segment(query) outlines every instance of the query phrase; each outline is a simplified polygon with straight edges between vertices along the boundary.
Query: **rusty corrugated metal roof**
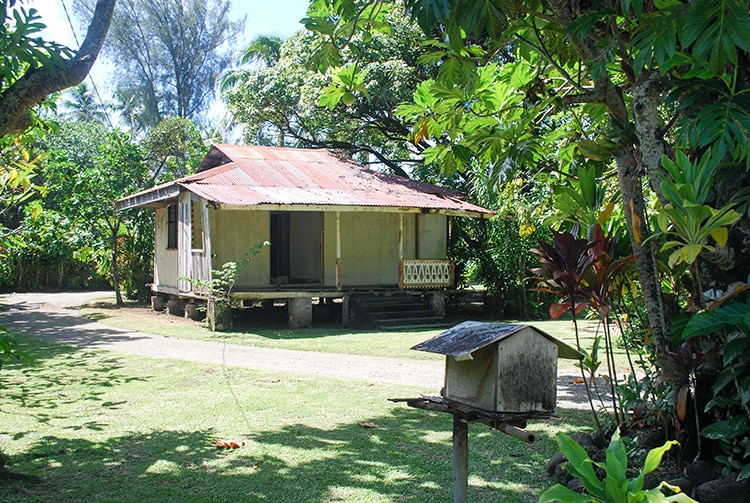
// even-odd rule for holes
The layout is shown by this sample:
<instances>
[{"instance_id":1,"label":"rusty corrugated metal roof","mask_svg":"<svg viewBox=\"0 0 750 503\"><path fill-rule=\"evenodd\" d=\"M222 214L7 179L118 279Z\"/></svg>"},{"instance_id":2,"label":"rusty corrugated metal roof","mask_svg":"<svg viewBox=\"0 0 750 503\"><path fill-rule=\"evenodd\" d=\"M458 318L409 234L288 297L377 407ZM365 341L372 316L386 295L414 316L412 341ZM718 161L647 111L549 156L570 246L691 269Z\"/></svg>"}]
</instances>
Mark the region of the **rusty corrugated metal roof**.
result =
<instances>
[{"instance_id":1,"label":"rusty corrugated metal roof","mask_svg":"<svg viewBox=\"0 0 750 503\"><path fill-rule=\"evenodd\" d=\"M219 206L305 205L412 208L471 214L475 216L489 216L494 212L465 201L461 193L448 189L371 170L326 150L321 150L217 144L213 146L202 162L196 174L170 182L194 193ZM156 188L120 200L118 207L148 206L143 202Z\"/></svg>"}]
</instances>

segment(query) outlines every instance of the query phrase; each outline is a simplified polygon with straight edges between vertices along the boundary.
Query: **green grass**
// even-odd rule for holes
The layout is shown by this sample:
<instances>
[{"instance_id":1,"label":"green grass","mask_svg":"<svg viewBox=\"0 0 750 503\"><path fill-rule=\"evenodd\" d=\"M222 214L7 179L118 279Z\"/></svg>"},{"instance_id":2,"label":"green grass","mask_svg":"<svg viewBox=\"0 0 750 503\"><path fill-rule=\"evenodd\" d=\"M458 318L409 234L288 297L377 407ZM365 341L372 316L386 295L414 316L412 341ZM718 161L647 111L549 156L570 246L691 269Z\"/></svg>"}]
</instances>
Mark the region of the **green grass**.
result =
<instances>
[{"instance_id":1,"label":"green grass","mask_svg":"<svg viewBox=\"0 0 750 503\"><path fill-rule=\"evenodd\" d=\"M238 344L285 349L411 358L441 359L440 356L422 352L410 351L410 347L437 334L440 330L408 332L376 332L365 330L344 329L329 323L306 329L289 330L279 321L263 320L255 326L244 324L239 330L227 332L211 332L205 322L198 322L164 313L157 313L146 307L130 304L117 309L112 301L97 301L82 308L81 313L88 318L110 326L170 337L226 342Z\"/></svg>"},{"instance_id":2,"label":"green grass","mask_svg":"<svg viewBox=\"0 0 750 503\"><path fill-rule=\"evenodd\" d=\"M264 319L255 324L245 323L234 332L211 332L205 323L154 312L150 308L129 303L121 308L116 308L113 301L102 299L83 307L81 313L88 318L110 326L170 337L196 339L286 349L418 359L443 359L440 355L410 350L411 347L440 333L444 329L398 332L346 329L333 322L317 324L312 328L292 330L284 327L285 319L283 315L272 321ZM570 320L520 322L530 324L556 337L572 346L576 346L573 324ZM579 323L579 337L583 348L590 348L597 331L597 322L584 320ZM615 357L619 375L628 369L627 359L623 350L618 346ZM560 360L560 369L569 372L576 372L572 361ZM606 372L604 363L599 372Z\"/></svg>"},{"instance_id":3,"label":"green grass","mask_svg":"<svg viewBox=\"0 0 750 503\"><path fill-rule=\"evenodd\" d=\"M7 363L0 373L3 393L0 399L0 447L8 458L7 469L39 477L40 481L4 481L0 486L0 501L29 502L297 502L452 502L451 447L451 416L414 409L387 401L389 397L415 396L420 390L394 385L379 385L139 357L46 343L28 336L16 336L21 348L35 358L36 364ZM553 434L585 429L591 417L585 411L561 410L562 419L530 423L529 428L537 437L536 444L528 445L478 424L470 427L470 502L536 502L534 491L551 485L544 472L547 459L556 449ZM244 441L239 449L225 450L214 447L214 439ZM361 423L373 423L378 428L364 428Z\"/></svg>"}]
</instances>

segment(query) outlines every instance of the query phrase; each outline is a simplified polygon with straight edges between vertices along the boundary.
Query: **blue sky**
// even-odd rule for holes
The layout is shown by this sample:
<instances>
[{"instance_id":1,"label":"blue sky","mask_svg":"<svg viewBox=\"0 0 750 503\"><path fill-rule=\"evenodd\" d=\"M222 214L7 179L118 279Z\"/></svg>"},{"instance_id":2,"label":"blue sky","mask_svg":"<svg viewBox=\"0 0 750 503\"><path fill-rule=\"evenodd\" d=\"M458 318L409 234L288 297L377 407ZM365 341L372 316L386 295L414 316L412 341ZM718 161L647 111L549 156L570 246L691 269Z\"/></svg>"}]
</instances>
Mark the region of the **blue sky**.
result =
<instances>
[{"instance_id":1,"label":"blue sky","mask_svg":"<svg viewBox=\"0 0 750 503\"><path fill-rule=\"evenodd\" d=\"M247 41L258 35L278 34L285 37L304 27L298 21L304 17L309 1L304 0L233 0L231 19L238 19L246 15L246 26L243 38L235 45L239 49L243 47ZM74 17L73 6L73 0L31 0L21 5L37 9L47 27L44 38L65 44L72 48L77 48L63 6L63 1L69 13L78 36L78 41L82 41L85 36L84 30L80 26L80 21ZM106 87L107 73L107 66L106 61L98 60L93 68L92 73L98 86Z\"/></svg>"}]
</instances>

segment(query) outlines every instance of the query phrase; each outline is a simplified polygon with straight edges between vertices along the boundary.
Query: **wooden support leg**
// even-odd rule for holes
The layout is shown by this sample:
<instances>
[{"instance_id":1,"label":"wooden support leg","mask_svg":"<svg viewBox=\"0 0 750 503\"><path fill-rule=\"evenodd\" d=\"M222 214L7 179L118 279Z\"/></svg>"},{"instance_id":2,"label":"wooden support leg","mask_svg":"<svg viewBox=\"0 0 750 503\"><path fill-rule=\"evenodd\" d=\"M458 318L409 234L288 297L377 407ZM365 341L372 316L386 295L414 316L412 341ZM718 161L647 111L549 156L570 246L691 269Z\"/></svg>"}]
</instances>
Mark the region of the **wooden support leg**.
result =
<instances>
[{"instance_id":1,"label":"wooden support leg","mask_svg":"<svg viewBox=\"0 0 750 503\"><path fill-rule=\"evenodd\" d=\"M462 421L460 414L453 414L453 485L454 503L467 503L468 479L468 424Z\"/></svg>"}]
</instances>

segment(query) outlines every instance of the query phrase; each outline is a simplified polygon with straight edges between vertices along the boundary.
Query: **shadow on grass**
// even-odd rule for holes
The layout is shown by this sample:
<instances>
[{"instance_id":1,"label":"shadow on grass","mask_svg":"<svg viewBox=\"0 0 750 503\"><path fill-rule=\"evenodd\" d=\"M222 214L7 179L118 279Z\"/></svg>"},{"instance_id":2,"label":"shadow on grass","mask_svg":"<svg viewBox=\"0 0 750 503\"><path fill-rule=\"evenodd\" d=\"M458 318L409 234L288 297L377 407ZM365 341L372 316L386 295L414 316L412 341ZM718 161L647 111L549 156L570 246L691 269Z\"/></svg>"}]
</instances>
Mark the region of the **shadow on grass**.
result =
<instances>
[{"instance_id":1,"label":"shadow on grass","mask_svg":"<svg viewBox=\"0 0 750 503\"><path fill-rule=\"evenodd\" d=\"M27 353L34 361L9 362L3 367L9 370L15 368L21 373L0 372L0 385L3 391L3 399L15 402L21 406L26 413L41 423L46 423L52 420L66 418L58 412L61 407L74 404L79 409L91 405L111 409L117 409L126 405L126 401L104 401L103 396L112 388L134 381L147 381L147 376L133 376L121 371L123 365L120 359L114 356L103 356L99 353L93 358L88 358L96 353L69 346L32 340L27 335L16 335L17 348ZM79 430L102 430L107 425L96 421L86 421L74 429ZM24 433L16 433L14 439L22 438ZM53 393L49 390L60 390Z\"/></svg>"},{"instance_id":2,"label":"shadow on grass","mask_svg":"<svg viewBox=\"0 0 750 503\"><path fill-rule=\"evenodd\" d=\"M45 437L22 453L11 457L11 469L40 477L41 481L35 484L19 481L0 486L0 500L74 502L158 502L173 501L212 502L225 501L314 503L332 501L390 501L411 502L452 501L451 416L404 408L392 410L392 414L371 419L376 428L365 428L358 424L342 424L327 430L300 424L290 424L273 431L262 431L249 434L245 445L237 449L219 450L213 444L213 430L135 433L98 442L77 438ZM479 425L470 427L470 477L469 500L473 502L518 502L537 501L532 489L550 486L545 473L545 463L556 447L546 430L537 433L537 444L528 445Z\"/></svg>"},{"instance_id":3,"label":"shadow on grass","mask_svg":"<svg viewBox=\"0 0 750 503\"><path fill-rule=\"evenodd\" d=\"M275 340L293 340L316 339L332 336L358 334L369 334L383 332L375 328L343 328L341 322L341 307L336 305L317 305L313 305L313 327L290 329L286 305L276 305L272 307L249 307L235 310L233 318L234 327L232 331L211 333L213 337L229 339L237 335L254 335L264 339ZM183 323L190 327L202 329L209 333L207 325L203 322L188 320L162 312L158 313L152 311L150 307L128 301L122 306L117 306L111 301L87 303L84 307L89 309L84 316L89 320L106 322L107 319L116 317L115 311L125 312L129 315L155 317L175 323ZM436 329L426 328L422 330L410 330L410 332L424 332L430 337Z\"/></svg>"},{"instance_id":4,"label":"shadow on grass","mask_svg":"<svg viewBox=\"0 0 750 503\"><path fill-rule=\"evenodd\" d=\"M341 324L340 309L338 315L330 313L329 306L314 306L313 327L290 330L288 326L288 312L286 306L280 305L266 308L256 307L235 310L233 319L234 329L228 332L217 332L212 334L216 337L231 339L233 335L245 335L250 334L267 339L280 340L307 339L322 338L326 336L357 333L371 333L373 330L342 328ZM208 331L207 325L203 322L190 320L167 314L163 312L156 313L148 306L130 301L121 306L117 306L111 301L89 302L84 307L88 309L85 318L97 322L104 322L108 319L116 317L115 311L125 312L133 316L147 316L167 319L173 323L183 323L187 325Z\"/></svg>"}]
</instances>

